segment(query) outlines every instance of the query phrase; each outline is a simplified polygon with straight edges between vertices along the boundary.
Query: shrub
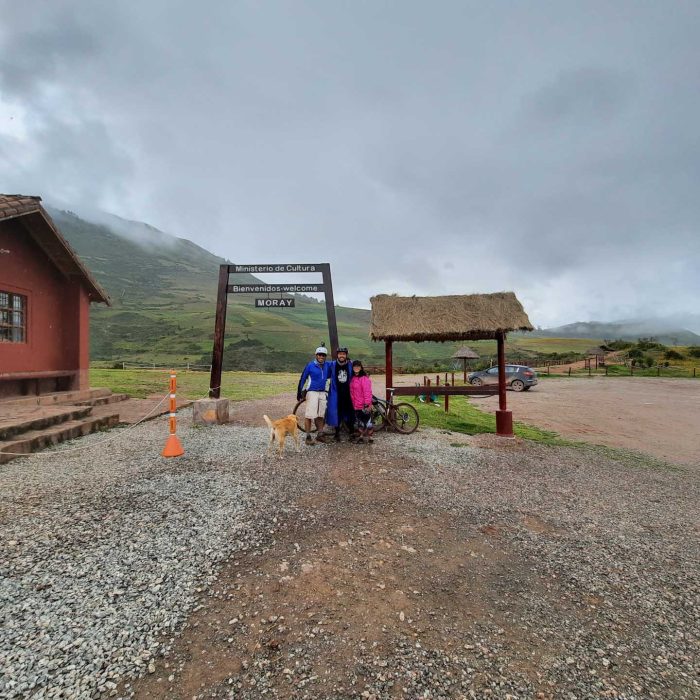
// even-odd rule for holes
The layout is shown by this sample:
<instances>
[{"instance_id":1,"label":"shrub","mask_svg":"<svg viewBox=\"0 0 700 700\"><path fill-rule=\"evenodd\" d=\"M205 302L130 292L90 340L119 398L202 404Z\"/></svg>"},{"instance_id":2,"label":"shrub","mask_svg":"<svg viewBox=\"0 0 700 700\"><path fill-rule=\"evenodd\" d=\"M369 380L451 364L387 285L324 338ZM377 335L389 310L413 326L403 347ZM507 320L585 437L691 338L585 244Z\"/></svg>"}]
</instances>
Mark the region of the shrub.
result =
<instances>
[{"instance_id":1,"label":"shrub","mask_svg":"<svg viewBox=\"0 0 700 700\"><path fill-rule=\"evenodd\" d=\"M689 356L695 358L700 358L700 346L689 346L687 350Z\"/></svg>"},{"instance_id":2,"label":"shrub","mask_svg":"<svg viewBox=\"0 0 700 700\"><path fill-rule=\"evenodd\" d=\"M611 350L626 350L632 347L634 343L620 339L614 340L604 339L604 346L607 350L608 347Z\"/></svg>"},{"instance_id":3,"label":"shrub","mask_svg":"<svg viewBox=\"0 0 700 700\"><path fill-rule=\"evenodd\" d=\"M676 351L671 349L672 350L667 350L665 353L665 359L670 360L683 360L684 356L680 353Z\"/></svg>"},{"instance_id":4,"label":"shrub","mask_svg":"<svg viewBox=\"0 0 700 700\"><path fill-rule=\"evenodd\" d=\"M647 368L651 368L654 364L654 360L652 357L648 356L644 359Z\"/></svg>"},{"instance_id":5,"label":"shrub","mask_svg":"<svg viewBox=\"0 0 700 700\"><path fill-rule=\"evenodd\" d=\"M659 343L653 338L639 338L635 346L641 350L664 350L667 348L663 344Z\"/></svg>"}]
</instances>

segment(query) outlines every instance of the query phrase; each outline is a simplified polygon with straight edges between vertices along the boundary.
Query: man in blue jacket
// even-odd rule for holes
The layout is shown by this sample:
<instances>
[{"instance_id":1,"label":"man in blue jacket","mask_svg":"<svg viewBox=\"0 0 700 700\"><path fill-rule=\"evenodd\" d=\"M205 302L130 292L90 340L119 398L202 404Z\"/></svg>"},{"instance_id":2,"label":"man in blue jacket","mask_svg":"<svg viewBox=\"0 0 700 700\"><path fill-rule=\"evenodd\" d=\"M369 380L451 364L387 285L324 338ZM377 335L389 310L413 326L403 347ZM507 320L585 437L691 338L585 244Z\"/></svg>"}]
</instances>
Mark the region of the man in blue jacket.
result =
<instances>
[{"instance_id":1,"label":"man in blue jacket","mask_svg":"<svg viewBox=\"0 0 700 700\"><path fill-rule=\"evenodd\" d=\"M324 426L324 421L327 405L327 398L331 377L330 365L326 363L327 349L323 346L319 346L315 352L315 359L307 364L301 375L297 391L297 399L301 400L306 395L305 410L306 443L311 445L315 442L311 435L311 425L313 420L317 429L317 442L327 442L326 438L323 434Z\"/></svg>"}]
</instances>

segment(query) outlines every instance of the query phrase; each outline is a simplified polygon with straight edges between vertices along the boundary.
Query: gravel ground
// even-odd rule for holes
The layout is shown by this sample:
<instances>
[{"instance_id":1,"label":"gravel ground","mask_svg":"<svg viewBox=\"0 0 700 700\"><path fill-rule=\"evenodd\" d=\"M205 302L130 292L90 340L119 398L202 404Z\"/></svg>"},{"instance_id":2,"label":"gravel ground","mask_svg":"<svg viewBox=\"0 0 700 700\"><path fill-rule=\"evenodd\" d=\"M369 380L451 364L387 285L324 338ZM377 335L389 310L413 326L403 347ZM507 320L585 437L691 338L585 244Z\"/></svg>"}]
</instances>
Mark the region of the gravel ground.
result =
<instances>
[{"instance_id":1,"label":"gravel ground","mask_svg":"<svg viewBox=\"0 0 700 700\"><path fill-rule=\"evenodd\" d=\"M0 692L1 698L94 697L97 692L115 691L120 677L135 677L149 668L155 656L165 654L203 587L215 579L218 568L230 554L258 546L266 525L265 498L254 481L242 477L235 467L238 462L259 459L262 431L220 432L214 440L209 431L182 426L180 433L188 453L175 461L152 456L160 451L166 432L162 419L136 427L132 432L112 431L118 440L104 444L105 434L92 435L56 449L50 459L47 452L4 465L0 471ZM93 443L94 449L69 451Z\"/></svg>"},{"instance_id":2,"label":"gravel ground","mask_svg":"<svg viewBox=\"0 0 700 700\"><path fill-rule=\"evenodd\" d=\"M89 436L72 445L95 444L95 449L17 460L0 468L0 696L10 698L160 697L165 698L536 698L699 698L698 474L640 458L592 449L556 448L423 431L411 436L380 435L373 446L331 445L286 452L284 461L264 457L267 430L239 425L198 430L185 417L179 430L187 455L174 461L147 455L160 449L166 432L163 419L138 426L116 442L98 445L105 435Z\"/></svg>"}]
</instances>

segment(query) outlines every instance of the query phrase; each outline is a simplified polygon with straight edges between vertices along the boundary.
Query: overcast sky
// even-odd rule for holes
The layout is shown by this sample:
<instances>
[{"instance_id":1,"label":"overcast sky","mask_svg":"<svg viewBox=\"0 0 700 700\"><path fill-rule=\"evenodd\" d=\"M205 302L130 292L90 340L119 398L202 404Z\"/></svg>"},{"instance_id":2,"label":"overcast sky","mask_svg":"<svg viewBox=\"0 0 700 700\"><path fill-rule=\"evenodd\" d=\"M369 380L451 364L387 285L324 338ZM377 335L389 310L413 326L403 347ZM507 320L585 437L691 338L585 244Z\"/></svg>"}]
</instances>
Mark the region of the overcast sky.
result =
<instances>
[{"instance_id":1,"label":"overcast sky","mask_svg":"<svg viewBox=\"0 0 700 700\"><path fill-rule=\"evenodd\" d=\"M0 191L42 195L47 201L76 208L95 207L151 224L239 263L331 262L337 304L366 307L375 293L432 294L515 291L535 325L698 313L700 289L700 3L671 1L537 2L291 1L287 2L134 0L0 0Z\"/></svg>"}]
</instances>

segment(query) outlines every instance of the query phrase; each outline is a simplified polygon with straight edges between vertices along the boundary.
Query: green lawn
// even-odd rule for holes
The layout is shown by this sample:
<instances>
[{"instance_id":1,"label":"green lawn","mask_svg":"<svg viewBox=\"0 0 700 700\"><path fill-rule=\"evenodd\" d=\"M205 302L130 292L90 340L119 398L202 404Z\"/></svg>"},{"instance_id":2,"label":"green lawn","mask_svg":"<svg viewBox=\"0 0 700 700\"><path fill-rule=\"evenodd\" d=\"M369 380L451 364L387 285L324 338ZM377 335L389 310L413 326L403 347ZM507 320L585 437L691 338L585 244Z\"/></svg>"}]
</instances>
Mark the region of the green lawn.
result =
<instances>
[{"instance_id":1,"label":"green lawn","mask_svg":"<svg viewBox=\"0 0 700 700\"><path fill-rule=\"evenodd\" d=\"M496 420L495 415L482 410L470 403L466 397L451 396L449 404L449 413L444 412L444 397L440 397L440 407L409 400L411 404L415 406L420 416L420 426L429 427L467 434L496 433ZM573 443L560 437L557 433L516 422L514 426L514 431L517 436L549 445L572 445Z\"/></svg>"}]
</instances>

